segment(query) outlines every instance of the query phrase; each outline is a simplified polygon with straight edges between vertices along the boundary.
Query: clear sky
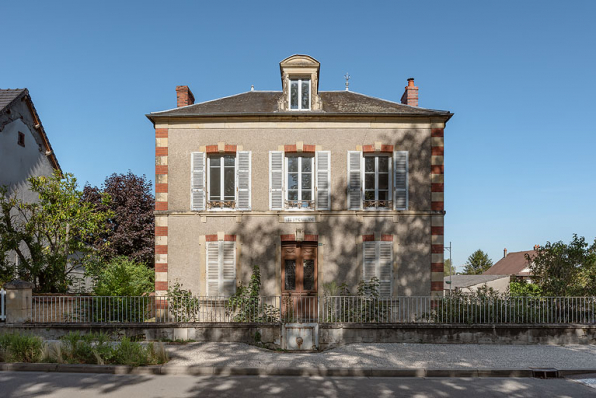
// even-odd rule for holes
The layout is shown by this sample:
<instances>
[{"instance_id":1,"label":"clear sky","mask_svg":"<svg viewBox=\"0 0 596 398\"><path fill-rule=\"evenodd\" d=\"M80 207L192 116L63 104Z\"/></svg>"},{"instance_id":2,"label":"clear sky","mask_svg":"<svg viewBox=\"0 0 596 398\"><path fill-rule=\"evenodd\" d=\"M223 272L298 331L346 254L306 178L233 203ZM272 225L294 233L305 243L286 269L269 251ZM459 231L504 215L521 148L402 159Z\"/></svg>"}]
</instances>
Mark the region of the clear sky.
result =
<instances>
[{"instance_id":1,"label":"clear sky","mask_svg":"<svg viewBox=\"0 0 596 398\"><path fill-rule=\"evenodd\" d=\"M351 74L350 87L353 91L399 102L407 77L416 77L421 106L455 112L445 131L446 242L452 241L454 263L460 267L474 250L483 248L496 263L505 247L510 251L528 250L547 241L570 241L573 233L595 239L596 61L596 1L305 1L299 2L271 1L0 1L2 48L0 59L0 88L28 88L63 170L75 173L81 183L100 185L108 174L130 171L154 179L154 130L144 114L176 107L175 85L190 85L198 102L247 91L254 85L257 90L280 90L279 61L294 53L306 53L321 61L320 90L342 90L346 71Z\"/></svg>"}]
</instances>

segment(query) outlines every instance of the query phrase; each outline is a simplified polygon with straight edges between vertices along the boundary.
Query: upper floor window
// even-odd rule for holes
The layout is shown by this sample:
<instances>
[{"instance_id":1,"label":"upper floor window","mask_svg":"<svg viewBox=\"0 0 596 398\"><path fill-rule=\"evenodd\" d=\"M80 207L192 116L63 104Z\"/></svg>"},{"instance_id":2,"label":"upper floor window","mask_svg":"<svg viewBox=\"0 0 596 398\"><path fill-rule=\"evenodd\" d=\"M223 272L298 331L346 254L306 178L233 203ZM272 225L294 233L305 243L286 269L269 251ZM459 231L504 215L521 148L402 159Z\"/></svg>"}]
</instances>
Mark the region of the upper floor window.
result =
<instances>
[{"instance_id":1,"label":"upper floor window","mask_svg":"<svg viewBox=\"0 0 596 398\"><path fill-rule=\"evenodd\" d=\"M391 188L391 158L385 155L373 156L364 156L364 200L363 207L366 209L373 208L392 209Z\"/></svg>"},{"instance_id":2,"label":"upper floor window","mask_svg":"<svg viewBox=\"0 0 596 398\"><path fill-rule=\"evenodd\" d=\"M397 151L385 153L375 153L365 154L361 151L348 151L348 210L391 210L406 210L408 206L408 151Z\"/></svg>"},{"instance_id":3,"label":"upper floor window","mask_svg":"<svg viewBox=\"0 0 596 398\"><path fill-rule=\"evenodd\" d=\"M290 110L310 110L310 98L311 96L310 79L290 79Z\"/></svg>"},{"instance_id":4,"label":"upper floor window","mask_svg":"<svg viewBox=\"0 0 596 398\"><path fill-rule=\"evenodd\" d=\"M236 162L236 156L227 154L225 155L212 155L208 156L208 179L209 183L208 198L208 208L215 208L230 209L235 208L236 190L236 172L235 168Z\"/></svg>"},{"instance_id":5,"label":"upper floor window","mask_svg":"<svg viewBox=\"0 0 596 398\"><path fill-rule=\"evenodd\" d=\"M315 151L312 155L288 153L281 151L270 151L270 192L269 201L271 210L330 210L330 151Z\"/></svg>"},{"instance_id":6,"label":"upper floor window","mask_svg":"<svg viewBox=\"0 0 596 398\"><path fill-rule=\"evenodd\" d=\"M313 195L314 188L313 167L313 156L288 156L286 159L286 184L287 188L286 193L286 208L291 209L299 209L314 208L315 201Z\"/></svg>"},{"instance_id":7,"label":"upper floor window","mask_svg":"<svg viewBox=\"0 0 596 398\"><path fill-rule=\"evenodd\" d=\"M212 153L207 157L205 152L191 152L191 210L198 211L207 209L214 210L251 210L251 151L239 151L234 154L226 153L227 154Z\"/></svg>"}]
</instances>

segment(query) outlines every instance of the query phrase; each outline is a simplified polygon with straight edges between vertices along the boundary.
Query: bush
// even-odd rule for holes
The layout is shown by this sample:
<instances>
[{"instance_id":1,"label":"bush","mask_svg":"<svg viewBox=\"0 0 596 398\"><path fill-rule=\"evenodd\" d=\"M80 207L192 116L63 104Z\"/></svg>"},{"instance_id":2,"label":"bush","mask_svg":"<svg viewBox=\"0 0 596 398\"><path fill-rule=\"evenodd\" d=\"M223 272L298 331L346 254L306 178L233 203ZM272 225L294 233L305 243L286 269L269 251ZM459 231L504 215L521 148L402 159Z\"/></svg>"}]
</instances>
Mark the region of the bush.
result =
<instances>
[{"instance_id":1,"label":"bush","mask_svg":"<svg viewBox=\"0 0 596 398\"><path fill-rule=\"evenodd\" d=\"M9 333L0 335L0 362L37 362L41 360L43 355L43 342L41 338L28 334Z\"/></svg>"},{"instance_id":2,"label":"bush","mask_svg":"<svg viewBox=\"0 0 596 398\"><path fill-rule=\"evenodd\" d=\"M271 305L262 302L262 299L259 297L261 285L260 267L254 264L250 282L247 287L240 284L234 296L231 297L226 304L226 311L232 318L236 322L280 322L280 317L279 309Z\"/></svg>"},{"instance_id":3,"label":"bush","mask_svg":"<svg viewBox=\"0 0 596 398\"><path fill-rule=\"evenodd\" d=\"M144 264L131 260L123 256L118 256L98 269L101 269L95 277L95 284L94 293L99 296L141 296L154 291L154 284L153 279L154 275L154 271L150 269Z\"/></svg>"},{"instance_id":4,"label":"bush","mask_svg":"<svg viewBox=\"0 0 596 398\"><path fill-rule=\"evenodd\" d=\"M323 316L325 322L356 322L361 323L384 322L389 321L391 314L393 301L389 299L387 300L380 297L380 282L378 278L374 277L369 280L361 280L358 285L356 294L352 295L347 288L345 283L338 286L335 282L324 285L325 295L324 312ZM340 293L342 299L331 298L336 292Z\"/></svg>"},{"instance_id":5,"label":"bush","mask_svg":"<svg viewBox=\"0 0 596 398\"><path fill-rule=\"evenodd\" d=\"M168 305L168 310L173 317L175 322L189 322L198 321L198 317L200 305L198 297L193 297L192 292L189 290L182 289L182 285L177 281L173 286L169 287L166 294Z\"/></svg>"},{"instance_id":6,"label":"bush","mask_svg":"<svg viewBox=\"0 0 596 398\"><path fill-rule=\"evenodd\" d=\"M513 297L538 297L542 296L542 289L538 285L521 280L522 281L515 281L510 283L509 288L510 295Z\"/></svg>"}]
</instances>

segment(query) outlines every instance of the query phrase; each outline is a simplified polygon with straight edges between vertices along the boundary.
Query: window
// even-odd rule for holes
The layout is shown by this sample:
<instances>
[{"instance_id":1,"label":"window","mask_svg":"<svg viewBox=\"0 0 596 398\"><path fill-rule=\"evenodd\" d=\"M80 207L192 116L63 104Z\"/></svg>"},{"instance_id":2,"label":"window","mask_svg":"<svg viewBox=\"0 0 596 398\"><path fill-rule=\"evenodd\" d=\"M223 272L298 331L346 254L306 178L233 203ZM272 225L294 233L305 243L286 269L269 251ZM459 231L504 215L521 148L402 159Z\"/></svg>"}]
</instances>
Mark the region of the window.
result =
<instances>
[{"instance_id":1,"label":"window","mask_svg":"<svg viewBox=\"0 0 596 398\"><path fill-rule=\"evenodd\" d=\"M219 296L230 297L236 292L236 242L224 241L218 241L216 242L206 242L206 253L207 257L206 261L207 289L207 296Z\"/></svg>"},{"instance_id":2,"label":"window","mask_svg":"<svg viewBox=\"0 0 596 398\"><path fill-rule=\"evenodd\" d=\"M313 156L286 154L282 151L270 151L270 210L306 210L310 209L325 210L330 210L330 151L316 151Z\"/></svg>"},{"instance_id":3,"label":"window","mask_svg":"<svg viewBox=\"0 0 596 398\"><path fill-rule=\"evenodd\" d=\"M235 182L235 174L236 155L216 155L214 156L208 156L208 168L209 172L208 177L208 208L212 208L231 209L235 207Z\"/></svg>"},{"instance_id":4,"label":"window","mask_svg":"<svg viewBox=\"0 0 596 398\"><path fill-rule=\"evenodd\" d=\"M291 209L297 209L314 208L314 202L313 193L314 189L313 166L313 157L297 156L288 156L286 159L286 184L287 188L286 193L286 208Z\"/></svg>"},{"instance_id":5,"label":"window","mask_svg":"<svg viewBox=\"0 0 596 398\"><path fill-rule=\"evenodd\" d=\"M21 132L18 132L17 144L20 146L25 147L25 134Z\"/></svg>"},{"instance_id":6,"label":"window","mask_svg":"<svg viewBox=\"0 0 596 398\"><path fill-rule=\"evenodd\" d=\"M369 241L363 243L363 276L364 280L369 281L374 277L379 280L379 292L381 297L388 297L392 295L393 245L393 241Z\"/></svg>"},{"instance_id":7,"label":"window","mask_svg":"<svg viewBox=\"0 0 596 398\"><path fill-rule=\"evenodd\" d=\"M310 110L310 79L290 79L290 110Z\"/></svg>"},{"instance_id":8,"label":"window","mask_svg":"<svg viewBox=\"0 0 596 398\"><path fill-rule=\"evenodd\" d=\"M373 208L380 209L378 208L388 209L392 208L392 202L390 194L391 190L391 158L385 155L378 156L364 156L364 202L363 207L366 209Z\"/></svg>"},{"instance_id":9,"label":"window","mask_svg":"<svg viewBox=\"0 0 596 398\"><path fill-rule=\"evenodd\" d=\"M391 157L390 153L365 155L360 151L348 151L348 210L387 210L391 209L398 210L406 210L408 206L408 151L394 151Z\"/></svg>"},{"instance_id":10,"label":"window","mask_svg":"<svg viewBox=\"0 0 596 398\"><path fill-rule=\"evenodd\" d=\"M251 210L251 151L239 151L235 154L215 154L207 156L204 152L191 152L191 210L198 211L207 209L214 210Z\"/></svg>"}]
</instances>

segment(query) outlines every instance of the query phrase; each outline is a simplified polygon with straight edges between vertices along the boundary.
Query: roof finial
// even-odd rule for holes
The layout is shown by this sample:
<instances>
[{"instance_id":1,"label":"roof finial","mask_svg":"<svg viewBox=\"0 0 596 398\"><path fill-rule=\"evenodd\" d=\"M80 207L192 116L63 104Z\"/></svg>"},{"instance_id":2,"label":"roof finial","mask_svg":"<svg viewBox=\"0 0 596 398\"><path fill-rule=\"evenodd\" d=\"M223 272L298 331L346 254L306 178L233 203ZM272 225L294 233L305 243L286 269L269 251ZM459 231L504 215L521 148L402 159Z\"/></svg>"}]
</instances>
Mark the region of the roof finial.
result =
<instances>
[{"instance_id":1,"label":"roof finial","mask_svg":"<svg viewBox=\"0 0 596 398\"><path fill-rule=\"evenodd\" d=\"M251 85L251 91L254 91L254 85Z\"/></svg>"},{"instance_id":2,"label":"roof finial","mask_svg":"<svg viewBox=\"0 0 596 398\"><path fill-rule=\"evenodd\" d=\"M345 87L345 91L349 91L349 79L352 77L348 74L350 73L346 73L344 76L345 80L346 78Z\"/></svg>"}]
</instances>

